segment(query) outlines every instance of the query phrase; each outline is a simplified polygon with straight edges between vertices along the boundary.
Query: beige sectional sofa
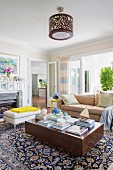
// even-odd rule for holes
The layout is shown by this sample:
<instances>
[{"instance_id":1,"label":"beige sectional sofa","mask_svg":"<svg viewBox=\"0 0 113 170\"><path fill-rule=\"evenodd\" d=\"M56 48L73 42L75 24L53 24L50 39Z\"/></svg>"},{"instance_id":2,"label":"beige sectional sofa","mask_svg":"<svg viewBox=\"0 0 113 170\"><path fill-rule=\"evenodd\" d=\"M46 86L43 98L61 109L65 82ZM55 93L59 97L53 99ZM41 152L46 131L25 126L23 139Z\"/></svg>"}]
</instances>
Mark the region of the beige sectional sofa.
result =
<instances>
[{"instance_id":1,"label":"beige sectional sofa","mask_svg":"<svg viewBox=\"0 0 113 170\"><path fill-rule=\"evenodd\" d=\"M94 121L99 121L100 119L100 115L101 117L102 111L106 108L100 107L97 106L99 98L98 95L74 95L78 101L79 103L80 104L68 105L68 106L64 104L63 100L59 99L57 103L58 108L62 110L62 112L67 112L69 114L73 117L78 117L79 115L86 106L87 106L89 112L90 118L96 120Z\"/></svg>"}]
</instances>

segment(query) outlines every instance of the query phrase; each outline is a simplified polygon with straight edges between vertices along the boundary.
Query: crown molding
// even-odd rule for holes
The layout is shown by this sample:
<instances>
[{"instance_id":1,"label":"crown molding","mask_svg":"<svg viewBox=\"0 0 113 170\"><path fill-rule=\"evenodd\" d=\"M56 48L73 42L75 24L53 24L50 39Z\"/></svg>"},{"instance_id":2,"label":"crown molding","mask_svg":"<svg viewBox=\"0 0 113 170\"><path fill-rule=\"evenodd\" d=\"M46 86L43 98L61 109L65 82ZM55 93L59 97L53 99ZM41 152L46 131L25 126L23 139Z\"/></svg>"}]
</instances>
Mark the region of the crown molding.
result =
<instances>
[{"instance_id":1,"label":"crown molding","mask_svg":"<svg viewBox=\"0 0 113 170\"><path fill-rule=\"evenodd\" d=\"M22 46L27 47L27 43L23 41L18 40L11 38L1 35L0 36L0 41L7 42L5 43L10 43Z\"/></svg>"},{"instance_id":2,"label":"crown molding","mask_svg":"<svg viewBox=\"0 0 113 170\"><path fill-rule=\"evenodd\" d=\"M46 55L50 55L49 54L37 48L32 46L29 44L27 46L27 50L29 51L36 52L40 54Z\"/></svg>"},{"instance_id":3,"label":"crown molding","mask_svg":"<svg viewBox=\"0 0 113 170\"><path fill-rule=\"evenodd\" d=\"M82 42L74 44L69 46L64 46L66 47L59 48L52 50L47 51L48 54L51 55L56 55L60 54L64 52L69 52L67 51L73 50L77 48L85 47L89 45L89 46L102 43L109 41L113 41L113 35L112 35L108 37L104 37L99 39L100 38L95 39Z\"/></svg>"},{"instance_id":4,"label":"crown molding","mask_svg":"<svg viewBox=\"0 0 113 170\"><path fill-rule=\"evenodd\" d=\"M15 39L0 35L0 41L7 43L11 43L12 44L21 46L26 48L28 52L29 51L33 51L41 54L47 55L49 54L45 52L38 49L39 48L34 47L30 44L26 42Z\"/></svg>"},{"instance_id":5,"label":"crown molding","mask_svg":"<svg viewBox=\"0 0 113 170\"><path fill-rule=\"evenodd\" d=\"M71 50L75 50L77 48L86 47L84 46L89 46L102 43L109 41L113 41L113 35L112 35L108 37L104 37L90 40L82 42L81 42L67 46L59 48L58 48L51 50L41 50L36 47L33 47L32 44L22 41L11 38L4 36L0 35L0 41L13 44L21 46L26 48L28 50L26 51L31 51L36 52L40 54L47 55L47 56L56 55L60 54L64 52L69 52Z\"/></svg>"}]
</instances>

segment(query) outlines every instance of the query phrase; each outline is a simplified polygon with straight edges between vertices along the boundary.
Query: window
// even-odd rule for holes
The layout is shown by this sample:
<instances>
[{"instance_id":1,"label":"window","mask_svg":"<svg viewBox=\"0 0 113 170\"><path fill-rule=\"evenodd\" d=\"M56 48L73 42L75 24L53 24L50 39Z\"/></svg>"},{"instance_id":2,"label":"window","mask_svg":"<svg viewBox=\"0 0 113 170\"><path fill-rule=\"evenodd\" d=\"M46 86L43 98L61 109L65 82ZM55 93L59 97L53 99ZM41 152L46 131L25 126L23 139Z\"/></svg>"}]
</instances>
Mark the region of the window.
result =
<instances>
[{"instance_id":1,"label":"window","mask_svg":"<svg viewBox=\"0 0 113 170\"><path fill-rule=\"evenodd\" d=\"M85 93L89 92L89 70L85 70Z\"/></svg>"},{"instance_id":2,"label":"window","mask_svg":"<svg viewBox=\"0 0 113 170\"><path fill-rule=\"evenodd\" d=\"M76 60L78 61L71 61L70 64L70 93L73 93L80 94L80 60Z\"/></svg>"}]
</instances>

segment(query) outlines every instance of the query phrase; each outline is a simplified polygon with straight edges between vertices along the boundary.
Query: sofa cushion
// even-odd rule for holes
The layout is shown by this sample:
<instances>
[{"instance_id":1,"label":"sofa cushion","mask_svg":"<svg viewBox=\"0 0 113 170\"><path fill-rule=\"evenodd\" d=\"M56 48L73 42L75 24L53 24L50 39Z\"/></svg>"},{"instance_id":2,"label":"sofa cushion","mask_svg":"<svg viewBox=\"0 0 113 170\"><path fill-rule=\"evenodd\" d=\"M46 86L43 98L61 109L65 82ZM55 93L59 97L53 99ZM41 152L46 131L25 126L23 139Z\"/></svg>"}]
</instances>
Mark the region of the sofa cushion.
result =
<instances>
[{"instance_id":1,"label":"sofa cushion","mask_svg":"<svg viewBox=\"0 0 113 170\"><path fill-rule=\"evenodd\" d=\"M76 105L67 105L69 106L63 105L61 106L61 110L67 110L67 113L69 111L73 111L80 112L80 114L87 105L84 105L78 104Z\"/></svg>"},{"instance_id":2,"label":"sofa cushion","mask_svg":"<svg viewBox=\"0 0 113 170\"><path fill-rule=\"evenodd\" d=\"M99 98L99 102L98 102L97 106L105 107L112 106L113 104L113 93L105 92L100 92Z\"/></svg>"},{"instance_id":3,"label":"sofa cushion","mask_svg":"<svg viewBox=\"0 0 113 170\"><path fill-rule=\"evenodd\" d=\"M84 105L79 104L75 105L68 105L70 106L63 105L61 106L61 110L66 110L68 112L69 111L73 111L74 112L75 111L81 113L86 106L87 106L89 113L97 115L97 114L100 115L101 115L103 110L104 110L104 108L95 106L88 105Z\"/></svg>"},{"instance_id":4,"label":"sofa cushion","mask_svg":"<svg viewBox=\"0 0 113 170\"><path fill-rule=\"evenodd\" d=\"M64 101L65 105L69 106L67 105L72 105L80 103L78 102L73 94L67 95L63 94L59 97L63 100L63 103Z\"/></svg>"},{"instance_id":5,"label":"sofa cushion","mask_svg":"<svg viewBox=\"0 0 113 170\"><path fill-rule=\"evenodd\" d=\"M91 105L95 106L95 95L75 95L77 94L74 95L80 104Z\"/></svg>"},{"instance_id":6,"label":"sofa cushion","mask_svg":"<svg viewBox=\"0 0 113 170\"><path fill-rule=\"evenodd\" d=\"M96 106L91 106L93 107L88 108L89 113L97 115L100 115L101 117L102 112L102 110L103 112L105 108Z\"/></svg>"}]
</instances>

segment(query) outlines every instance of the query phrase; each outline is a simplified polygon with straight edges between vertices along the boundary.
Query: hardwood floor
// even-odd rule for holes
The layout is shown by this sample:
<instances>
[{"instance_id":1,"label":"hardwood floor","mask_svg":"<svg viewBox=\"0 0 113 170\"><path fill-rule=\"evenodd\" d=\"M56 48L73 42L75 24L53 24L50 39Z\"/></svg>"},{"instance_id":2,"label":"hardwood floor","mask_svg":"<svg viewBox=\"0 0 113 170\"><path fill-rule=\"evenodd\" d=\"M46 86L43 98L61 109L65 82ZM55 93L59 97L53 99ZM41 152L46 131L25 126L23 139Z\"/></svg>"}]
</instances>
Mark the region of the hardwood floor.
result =
<instances>
[{"instance_id":1,"label":"hardwood floor","mask_svg":"<svg viewBox=\"0 0 113 170\"><path fill-rule=\"evenodd\" d=\"M41 109L46 107L46 99L45 98L41 98L37 96L32 96L32 104L34 107L38 107L41 108Z\"/></svg>"},{"instance_id":2,"label":"hardwood floor","mask_svg":"<svg viewBox=\"0 0 113 170\"><path fill-rule=\"evenodd\" d=\"M49 111L47 112L50 112L50 108L47 108L46 99L47 98L41 98L37 96L32 96L32 105L35 107L37 107L41 109L45 108Z\"/></svg>"}]
</instances>

